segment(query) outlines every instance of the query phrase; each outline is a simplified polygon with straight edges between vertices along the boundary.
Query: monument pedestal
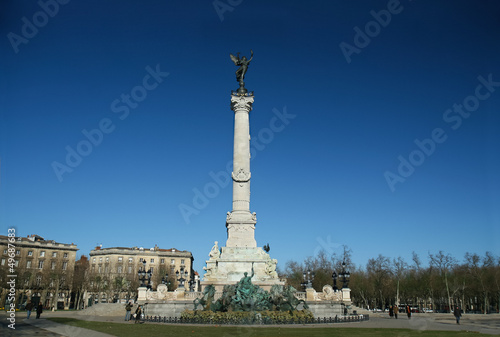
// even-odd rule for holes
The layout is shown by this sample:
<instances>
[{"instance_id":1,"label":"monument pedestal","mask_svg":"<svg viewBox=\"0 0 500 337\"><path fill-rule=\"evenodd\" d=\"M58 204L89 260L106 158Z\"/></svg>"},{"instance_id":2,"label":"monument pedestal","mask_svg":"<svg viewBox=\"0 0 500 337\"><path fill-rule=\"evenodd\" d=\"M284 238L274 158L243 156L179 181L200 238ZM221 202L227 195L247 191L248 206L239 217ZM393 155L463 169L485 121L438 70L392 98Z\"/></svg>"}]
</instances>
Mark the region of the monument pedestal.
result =
<instances>
[{"instance_id":1,"label":"monument pedestal","mask_svg":"<svg viewBox=\"0 0 500 337\"><path fill-rule=\"evenodd\" d=\"M249 276L252 275L252 266L254 273L252 279L252 283L261 287L265 290L269 290L274 284L284 285L284 282L280 281L277 274L276 269L277 260L272 258L260 247L222 247L220 255L211 256L206 262L207 266L203 268L207 270L201 284L203 290L207 284L215 285L216 291L222 291L224 286L238 283L247 271Z\"/></svg>"}]
</instances>

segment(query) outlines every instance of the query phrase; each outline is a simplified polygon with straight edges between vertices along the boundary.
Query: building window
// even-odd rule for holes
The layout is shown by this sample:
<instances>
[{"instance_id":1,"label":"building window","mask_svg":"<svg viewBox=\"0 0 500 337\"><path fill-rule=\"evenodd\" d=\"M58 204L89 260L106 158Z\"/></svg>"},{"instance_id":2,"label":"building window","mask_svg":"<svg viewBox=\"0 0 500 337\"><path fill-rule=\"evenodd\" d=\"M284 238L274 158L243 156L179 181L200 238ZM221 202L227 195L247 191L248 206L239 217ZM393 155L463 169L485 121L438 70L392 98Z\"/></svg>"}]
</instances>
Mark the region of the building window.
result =
<instances>
[{"instance_id":1,"label":"building window","mask_svg":"<svg viewBox=\"0 0 500 337\"><path fill-rule=\"evenodd\" d=\"M3 254L7 254L7 249L4 249Z\"/></svg>"},{"instance_id":2,"label":"building window","mask_svg":"<svg viewBox=\"0 0 500 337\"><path fill-rule=\"evenodd\" d=\"M30 259L28 262L27 260L26 268L29 268L27 269L31 268L32 262Z\"/></svg>"},{"instance_id":3,"label":"building window","mask_svg":"<svg viewBox=\"0 0 500 337\"><path fill-rule=\"evenodd\" d=\"M109 268L106 264L105 269L105 273L108 273L109 272Z\"/></svg>"},{"instance_id":4,"label":"building window","mask_svg":"<svg viewBox=\"0 0 500 337\"><path fill-rule=\"evenodd\" d=\"M122 262L123 261L123 257L118 257L118 262Z\"/></svg>"},{"instance_id":5,"label":"building window","mask_svg":"<svg viewBox=\"0 0 500 337\"><path fill-rule=\"evenodd\" d=\"M140 258L139 261L141 264L143 262L143 258Z\"/></svg>"},{"instance_id":6,"label":"building window","mask_svg":"<svg viewBox=\"0 0 500 337\"><path fill-rule=\"evenodd\" d=\"M68 253L64 253L63 256L64 258L68 258Z\"/></svg>"},{"instance_id":7,"label":"building window","mask_svg":"<svg viewBox=\"0 0 500 337\"><path fill-rule=\"evenodd\" d=\"M44 257L45 255L45 251L40 251L40 257Z\"/></svg>"},{"instance_id":8,"label":"building window","mask_svg":"<svg viewBox=\"0 0 500 337\"><path fill-rule=\"evenodd\" d=\"M151 258L150 261L150 263L154 263L154 258Z\"/></svg>"},{"instance_id":9,"label":"building window","mask_svg":"<svg viewBox=\"0 0 500 337\"><path fill-rule=\"evenodd\" d=\"M96 258L94 257L92 261L94 263L96 263Z\"/></svg>"},{"instance_id":10,"label":"building window","mask_svg":"<svg viewBox=\"0 0 500 337\"><path fill-rule=\"evenodd\" d=\"M133 263L133 258L131 257L129 257L128 261L129 263Z\"/></svg>"},{"instance_id":11,"label":"building window","mask_svg":"<svg viewBox=\"0 0 500 337\"><path fill-rule=\"evenodd\" d=\"M33 256L33 251L28 251L28 256Z\"/></svg>"},{"instance_id":12,"label":"building window","mask_svg":"<svg viewBox=\"0 0 500 337\"><path fill-rule=\"evenodd\" d=\"M117 271L120 275L122 272L122 266L118 266L117 269Z\"/></svg>"},{"instance_id":13,"label":"building window","mask_svg":"<svg viewBox=\"0 0 500 337\"><path fill-rule=\"evenodd\" d=\"M129 274L132 273L132 266L128 266L128 272Z\"/></svg>"},{"instance_id":14,"label":"building window","mask_svg":"<svg viewBox=\"0 0 500 337\"><path fill-rule=\"evenodd\" d=\"M183 259L181 259L181 265L184 265L185 264L185 260Z\"/></svg>"},{"instance_id":15,"label":"building window","mask_svg":"<svg viewBox=\"0 0 500 337\"><path fill-rule=\"evenodd\" d=\"M15 263L15 267L18 267L19 265L19 260L16 260Z\"/></svg>"},{"instance_id":16,"label":"building window","mask_svg":"<svg viewBox=\"0 0 500 337\"><path fill-rule=\"evenodd\" d=\"M42 277L41 275L37 275L36 280L36 285L39 286L40 286L42 281Z\"/></svg>"},{"instance_id":17,"label":"building window","mask_svg":"<svg viewBox=\"0 0 500 337\"><path fill-rule=\"evenodd\" d=\"M172 265L175 264L175 259L171 259L171 263Z\"/></svg>"},{"instance_id":18,"label":"building window","mask_svg":"<svg viewBox=\"0 0 500 337\"><path fill-rule=\"evenodd\" d=\"M109 257L106 257L106 262L109 262Z\"/></svg>"},{"instance_id":19,"label":"building window","mask_svg":"<svg viewBox=\"0 0 500 337\"><path fill-rule=\"evenodd\" d=\"M57 252L52 252L52 256L53 258L57 257Z\"/></svg>"},{"instance_id":20,"label":"building window","mask_svg":"<svg viewBox=\"0 0 500 337\"><path fill-rule=\"evenodd\" d=\"M38 262L38 269L42 269L44 264L44 261L42 260Z\"/></svg>"},{"instance_id":21,"label":"building window","mask_svg":"<svg viewBox=\"0 0 500 337\"><path fill-rule=\"evenodd\" d=\"M56 262L52 261L51 264L51 269L54 270L55 270L56 264Z\"/></svg>"},{"instance_id":22,"label":"building window","mask_svg":"<svg viewBox=\"0 0 500 337\"><path fill-rule=\"evenodd\" d=\"M102 268L99 264L98 271L98 273L101 273L102 272Z\"/></svg>"},{"instance_id":23,"label":"building window","mask_svg":"<svg viewBox=\"0 0 500 337\"><path fill-rule=\"evenodd\" d=\"M101 256L99 259L100 264L101 262L102 264L103 259Z\"/></svg>"},{"instance_id":24,"label":"building window","mask_svg":"<svg viewBox=\"0 0 500 337\"><path fill-rule=\"evenodd\" d=\"M92 271L94 274L95 270L95 265L92 265Z\"/></svg>"},{"instance_id":25,"label":"building window","mask_svg":"<svg viewBox=\"0 0 500 337\"><path fill-rule=\"evenodd\" d=\"M165 259L163 257L161 260L160 258L160 263L163 264L165 263Z\"/></svg>"},{"instance_id":26,"label":"building window","mask_svg":"<svg viewBox=\"0 0 500 337\"><path fill-rule=\"evenodd\" d=\"M66 270L67 268L67 261L64 261L62 265L62 270Z\"/></svg>"},{"instance_id":27,"label":"building window","mask_svg":"<svg viewBox=\"0 0 500 337\"><path fill-rule=\"evenodd\" d=\"M151 273L152 275L154 271L154 267L150 267Z\"/></svg>"},{"instance_id":28,"label":"building window","mask_svg":"<svg viewBox=\"0 0 500 337\"><path fill-rule=\"evenodd\" d=\"M5 258L2 258L1 260L1 264L2 266L5 265L5 261L6 262Z\"/></svg>"},{"instance_id":29,"label":"building window","mask_svg":"<svg viewBox=\"0 0 500 337\"><path fill-rule=\"evenodd\" d=\"M20 255L20 250L16 250L16 255Z\"/></svg>"}]
</instances>

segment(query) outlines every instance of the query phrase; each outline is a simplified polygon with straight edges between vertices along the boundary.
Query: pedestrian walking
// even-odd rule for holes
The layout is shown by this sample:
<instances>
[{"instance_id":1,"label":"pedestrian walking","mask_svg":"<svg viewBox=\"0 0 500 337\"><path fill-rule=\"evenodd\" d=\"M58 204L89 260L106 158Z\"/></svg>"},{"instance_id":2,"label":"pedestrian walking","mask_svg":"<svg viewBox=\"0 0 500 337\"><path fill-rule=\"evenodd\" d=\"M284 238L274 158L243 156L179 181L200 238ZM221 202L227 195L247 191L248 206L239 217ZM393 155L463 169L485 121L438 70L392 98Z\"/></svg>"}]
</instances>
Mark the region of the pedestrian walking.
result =
<instances>
[{"instance_id":1,"label":"pedestrian walking","mask_svg":"<svg viewBox=\"0 0 500 337\"><path fill-rule=\"evenodd\" d=\"M131 316L131 312L132 306L131 302L128 302L126 306L125 305L126 312L125 321L129 321Z\"/></svg>"},{"instance_id":2,"label":"pedestrian walking","mask_svg":"<svg viewBox=\"0 0 500 337\"><path fill-rule=\"evenodd\" d=\"M393 315L393 307L391 304L389 307L389 316L392 317Z\"/></svg>"},{"instance_id":3,"label":"pedestrian walking","mask_svg":"<svg viewBox=\"0 0 500 337\"><path fill-rule=\"evenodd\" d=\"M39 319L41 314L43 311L43 307L41 303L38 303L36 311L36 319Z\"/></svg>"},{"instance_id":4,"label":"pedestrian walking","mask_svg":"<svg viewBox=\"0 0 500 337\"><path fill-rule=\"evenodd\" d=\"M453 312L454 315L456 319L456 323L459 324L461 323L459 323L461 316L461 311L459 307L457 306L456 306Z\"/></svg>"},{"instance_id":5,"label":"pedestrian walking","mask_svg":"<svg viewBox=\"0 0 500 337\"><path fill-rule=\"evenodd\" d=\"M29 319L31 314L32 308L33 310L34 304L30 301L26 304L25 308L27 312L27 319Z\"/></svg>"},{"instance_id":6,"label":"pedestrian walking","mask_svg":"<svg viewBox=\"0 0 500 337\"><path fill-rule=\"evenodd\" d=\"M410 318L411 320L411 309L409 305L406 306L406 312L409 320Z\"/></svg>"},{"instance_id":7,"label":"pedestrian walking","mask_svg":"<svg viewBox=\"0 0 500 337\"><path fill-rule=\"evenodd\" d=\"M398 314L399 310L398 305L394 305L394 315L396 320L398 318Z\"/></svg>"},{"instance_id":8,"label":"pedestrian walking","mask_svg":"<svg viewBox=\"0 0 500 337\"><path fill-rule=\"evenodd\" d=\"M135 321L134 325L136 323L140 323L141 316L142 314L142 307L139 305L136 310L135 313Z\"/></svg>"}]
</instances>

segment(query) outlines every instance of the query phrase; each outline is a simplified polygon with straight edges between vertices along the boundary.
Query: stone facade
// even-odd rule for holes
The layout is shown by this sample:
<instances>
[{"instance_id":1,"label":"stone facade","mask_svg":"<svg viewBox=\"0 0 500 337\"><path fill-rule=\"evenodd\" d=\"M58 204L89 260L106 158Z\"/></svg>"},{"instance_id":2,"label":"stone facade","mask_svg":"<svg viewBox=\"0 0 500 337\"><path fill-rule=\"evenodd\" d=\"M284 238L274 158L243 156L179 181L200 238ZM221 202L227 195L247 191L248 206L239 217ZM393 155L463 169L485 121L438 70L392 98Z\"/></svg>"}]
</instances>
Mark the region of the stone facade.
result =
<instances>
[{"instance_id":1,"label":"stone facade","mask_svg":"<svg viewBox=\"0 0 500 337\"><path fill-rule=\"evenodd\" d=\"M17 304L24 304L28 298L36 302L41 302L45 308L68 309L70 304L70 296L72 289L73 278L77 247L75 244L58 243L53 240L46 240L42 237L34 234L27 237L16 237L11 249L14 254L14 269L16 276ZM0 236L0 272L6 272L9 265L9 242L7 236ZM0 305L5 304L7 290L3 285L0 300Z\"/></svg>"},{"instance_id":2,"label":"stone facade","mask_svg":"<svg viewBox=\"0 0 500 337\"><path fill-rule=\"evenodd\" d=\"M126 300L131 296L135 296L139 284L138 271L145 267L143 261L146 261L146 271L151 269L152 273L151 281L154 290L161 284L161 279L168 273L169 278L172 282L171 287L174 287L176 278L175 273L182 270L187 271L187 281L195 279L196 273L192 270L193 260L192 252L186 251L180 251L174 248L168 249L162 249L156 246L149 249L134 247L130 248L126 247L119 247L103 248L98 246L90 252L90 265L89 274L91 279L105 279L110 284L114 284L117 278L123 278L130 287L130 290L122 289L122 291L101 291L94 284L91 292L87 297L92 297L93 301L101 303L111 302L117 300Z\"/></svg>"}]
</instances>

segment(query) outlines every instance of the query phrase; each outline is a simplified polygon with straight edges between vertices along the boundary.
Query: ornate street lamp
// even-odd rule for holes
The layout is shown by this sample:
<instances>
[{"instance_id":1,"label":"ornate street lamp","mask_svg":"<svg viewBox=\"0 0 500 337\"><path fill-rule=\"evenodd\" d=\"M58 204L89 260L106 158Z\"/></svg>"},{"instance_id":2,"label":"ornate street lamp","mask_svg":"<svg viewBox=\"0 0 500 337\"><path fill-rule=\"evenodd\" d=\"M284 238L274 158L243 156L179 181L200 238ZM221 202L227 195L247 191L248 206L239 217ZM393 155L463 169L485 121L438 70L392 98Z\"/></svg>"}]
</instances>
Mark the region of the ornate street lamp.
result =
<instances>
[{"instance_id":1,"label":"ornate street lamp","mask_svg":"<svg viewBox=\"0 0 500 337\"><path fill-rule=\"evenodd\" d=\"M194 292L194 288L196 283L196 281L192 279L188 282L189 284L189 290L190 292Z\"/></svg>"},{"instance_id":2,"label":"ornate street lamp","mask_svg":"<svg viewBox=\"0 0 500 337\"><path fill-rule=\"evenodd\" d=\"M167 286L167 290L168 288L171 284L171 283L168 279L168 272L162 277L161 282L161 283Z\"/></svg>"},{"instance_id":3,"label":"ornate street lamp","mask_svg":"<svg viewBox=\"0 0 500 337\"><path fill-rule=\"evenodd\" d=\"M334 270L332 274L333 284L333 289L334 291L338 290L337 285L337 280L338 276L335 270Z\"/></svg>"},{"instance_id":4,"label":"ornate street lamp","mask_svg":"<svg viewBox=\"0 0 500 337\"><path fill-rule=\"evenodd\" d=\"M342 270L340 274L339 275L342 281L343 285L342 287L344 288L348 288L348 285L350 277L350 272L346 270L346 266L345 261L343 261L342 266Z\"/></svg>"},{"instance_id":5,"label":"ornate street lamp","mask_svg":"<svg viewBox=\"0 0 500 337\"><path fill-rule=\"evenodd\" d=\"M311 288L312 288L312 282L314 279L315 274L309 269L305 272L303 274L303 281L301 284L301 285L304 289Z\"/></svg>"},{"instance_id":6,"label":"ornate street lamp","mask_svg":"<svg viewBox=\"0 0 500 337\"><path fill-rule=\"evenodd\" d=\"M143 260L143 267L140 268L138 272L138 276L141 283L140 287L146 287L149 289L151 289L151 278L152 272L150 268L147 272L146 269L146 262L147 261ZM147 280L147 284L146 286L146 282Z\"/></svg>"},{"instance_id":7,"label":"ornate street lamp","mask_svg":"<svg viewBox=\"0 0 500 337\"><path fill-rule=\"evenodd\" d=\"M179 285L182 289L184 286L184 284L188 276L188 272L182 267L181 266L181 270L176 271L176 275L178 279L177 280L179 281Z\"/></svg>"}]
</instances>

